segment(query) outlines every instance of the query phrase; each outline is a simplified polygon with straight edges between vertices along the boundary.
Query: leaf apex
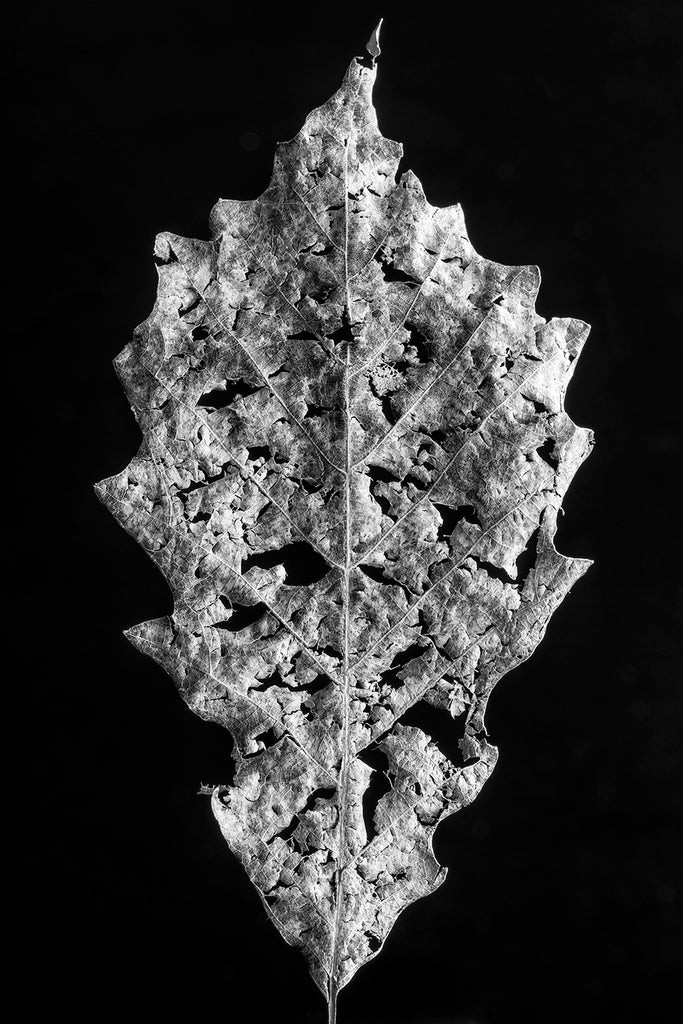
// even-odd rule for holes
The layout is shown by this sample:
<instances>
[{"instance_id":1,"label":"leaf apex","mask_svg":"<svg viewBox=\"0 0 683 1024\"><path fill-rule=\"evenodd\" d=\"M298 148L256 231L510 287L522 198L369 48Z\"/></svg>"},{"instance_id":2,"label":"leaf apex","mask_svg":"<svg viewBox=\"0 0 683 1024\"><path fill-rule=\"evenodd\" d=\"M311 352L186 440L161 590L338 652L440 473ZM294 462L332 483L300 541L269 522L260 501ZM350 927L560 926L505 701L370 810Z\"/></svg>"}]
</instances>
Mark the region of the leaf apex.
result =
<instances>
[{"instance_id":1,"label":"leaf apex","mask_svg":"<svg viewBox=\"0 0 683 1024\"><path fill-rule=\"evenodd\" d=\"M383 22L383 18L381 18L371 34L366 44L366 49L373 59L373 64L381 52L379 41L380 30Z\"/></svg>"}]
</instances>

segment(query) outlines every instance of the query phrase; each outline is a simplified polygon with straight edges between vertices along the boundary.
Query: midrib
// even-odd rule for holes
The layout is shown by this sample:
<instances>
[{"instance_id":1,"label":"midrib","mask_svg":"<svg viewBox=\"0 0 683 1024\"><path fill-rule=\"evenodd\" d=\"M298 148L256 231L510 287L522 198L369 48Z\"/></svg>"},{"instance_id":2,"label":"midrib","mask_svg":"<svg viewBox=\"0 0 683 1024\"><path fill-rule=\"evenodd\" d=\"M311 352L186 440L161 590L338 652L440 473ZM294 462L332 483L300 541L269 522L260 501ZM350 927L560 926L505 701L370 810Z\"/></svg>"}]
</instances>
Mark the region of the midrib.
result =
<instances>
[{"instance_id":1,"label":"midrib","mask_svg":"<svg viewBox=\"0 0 683 1024\"><path fill-rule=\"evenodd\" d=\"M350 478L351 466L350 391L351 343L347 340L344 379L345 459L344 490L345 502L345 552L343 576L344 642L342 682L343 719L342 734L342 754L339 787L339 824L338 861L336 873L335 907L332 958L328 1000L329 1024L336 1024L336 1005L338 993L337 978L343 897L343 875L347 851L347 814L349 759L349 613L351 554L351 511ZM348 173L349 137L344 141L344 175L343 179L344 195L344 269L345 311L347 323L351 324L349 295L348 246L349 212L348 207Z\"/></svg>"}]
</instances>

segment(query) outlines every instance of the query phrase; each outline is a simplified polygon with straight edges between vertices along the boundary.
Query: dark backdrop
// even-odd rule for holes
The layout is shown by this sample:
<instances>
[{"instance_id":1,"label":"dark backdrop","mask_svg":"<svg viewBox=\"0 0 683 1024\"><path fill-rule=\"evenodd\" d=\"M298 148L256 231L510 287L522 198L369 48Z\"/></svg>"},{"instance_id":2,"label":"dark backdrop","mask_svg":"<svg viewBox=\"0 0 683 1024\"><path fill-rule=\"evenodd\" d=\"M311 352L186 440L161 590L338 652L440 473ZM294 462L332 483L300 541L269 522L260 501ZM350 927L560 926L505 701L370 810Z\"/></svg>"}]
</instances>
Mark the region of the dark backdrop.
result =
<instances>
[{"instance_id":1,"label":"dark backdrop","mask_svg":"<svg viewBox=\"0 0 683 1024\"><path fill-rule=\"evenodd\" d=\"M580 317L594 326L566 400L573 419L596 430L597 447L569 490L557 546L596 563L558 611L535 656L499 684L487 719L501 762L477 802L439 827L436 854L451 870L442 890L403 913L378 960L362 969L340 1000L341 1024L557 1024L655 1021L668 1004L681 951L679 878L681 669L675 550L681 524L672 500L681 466L679 403L681 170L677 145L683 7L675 3L515 4L500 12L486 4L294 4L277 8L209 1L204 3L25 4L10 40L16 143L11 152L29 189L22 234L31 299L21 310L16 391L26 415L19 423L21 573L33 599L15 610L30 629L15 682L29 727L14 784L33 819L24 861L29 878L12 944L19 953L19 1021L323 1022L325 1008L298 954L281 941L219 833L198 783L220 781L228 773L229 738L189 712L160 668L128 646L121 629L172 610L169 590L151 562L96 501L90 485L124 467L141 440L110 362L151 308L155 292L153 238L160 229L205 238L209 209L218 197L254 198L268 182L275 141L294 136L308 111L332 94L381 13L386 17L375 100L383 133L400 141L432 204L462 202L474 245L484 256L509 264L538 263L543 272L539 312ZM36 511L39 532L23 519Z\"/></svg>"}]
</instances>

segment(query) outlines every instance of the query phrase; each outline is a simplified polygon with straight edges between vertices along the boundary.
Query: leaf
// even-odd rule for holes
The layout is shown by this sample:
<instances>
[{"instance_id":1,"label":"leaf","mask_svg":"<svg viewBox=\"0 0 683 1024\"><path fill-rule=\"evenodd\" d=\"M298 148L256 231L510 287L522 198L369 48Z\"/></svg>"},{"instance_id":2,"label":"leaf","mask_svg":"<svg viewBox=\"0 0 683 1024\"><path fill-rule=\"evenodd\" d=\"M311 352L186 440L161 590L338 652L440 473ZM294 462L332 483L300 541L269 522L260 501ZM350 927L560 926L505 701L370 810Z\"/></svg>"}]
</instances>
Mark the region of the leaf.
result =
<instances>
[{"instance_id":1,"label":"leaf","mask_svg":"<svg viewBox=\"0 0 683 1024\"><path fill-rule=\"evenodd\" d=\"M592 443L592 433L571 423L562 399L589 327L571 318L546 321L533 310L540 279L537 267L507 267L479 257L469 241L460 207L433 208L412 171L396 177L402 146L380 135L371 98L378 44L376 32L368 45L372 60L353 60L337 94L310 114L296 138L278 146L271 185L256 201L219 201L212 212L209 242L162 234L156 240L159 281L156 305L115 362L144 438L127 470L97 485L101 499L162 570L174 594L174 613L126 631L133 644L163 665L194 712L227 728L234 737L235 778L213 788L212 807L226 841L243 865L281 935L302 951L335 1019L336 994L380 948L400 911L441 884L446 873L432 853L435 826L475 798L494 767L498 751L487 739L483 713L494 684L535 649L556 606L591 563L559 554L552 543L563 494Z\"/></svg>"}]
</instances>

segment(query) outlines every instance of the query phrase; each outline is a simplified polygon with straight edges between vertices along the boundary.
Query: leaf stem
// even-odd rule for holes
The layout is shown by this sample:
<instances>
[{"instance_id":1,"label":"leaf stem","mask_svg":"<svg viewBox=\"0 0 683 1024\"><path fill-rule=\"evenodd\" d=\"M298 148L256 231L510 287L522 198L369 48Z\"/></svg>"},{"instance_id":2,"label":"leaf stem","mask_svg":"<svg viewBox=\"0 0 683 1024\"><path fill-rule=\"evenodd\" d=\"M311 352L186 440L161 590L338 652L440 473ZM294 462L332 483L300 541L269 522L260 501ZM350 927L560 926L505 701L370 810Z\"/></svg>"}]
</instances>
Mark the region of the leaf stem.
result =
<instances>
[{"instance_id":1,"label":"leaf stem","mask_svg":"<svg viewBox=\"0 0 683 1024\"><path fill-rule=\"evenodd\" d=\"M336 1024L337 1020L337 1006L338 988L336 982L331 977L329 986L328 1007L328 1024Z\"/></svg>"}]
</instances>

